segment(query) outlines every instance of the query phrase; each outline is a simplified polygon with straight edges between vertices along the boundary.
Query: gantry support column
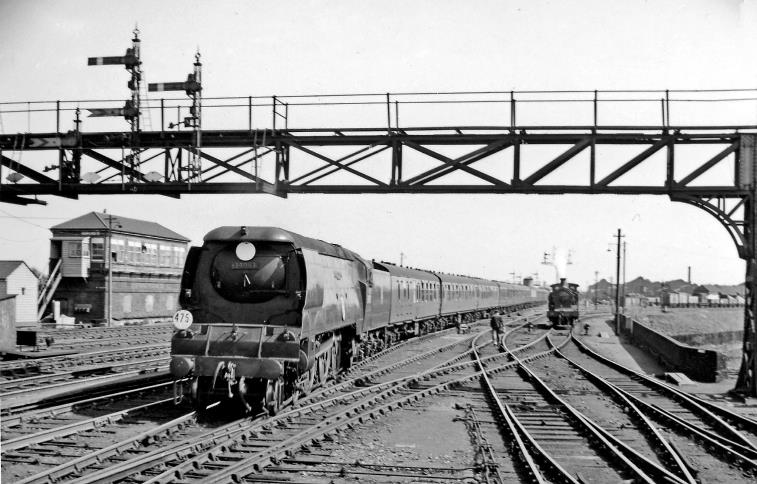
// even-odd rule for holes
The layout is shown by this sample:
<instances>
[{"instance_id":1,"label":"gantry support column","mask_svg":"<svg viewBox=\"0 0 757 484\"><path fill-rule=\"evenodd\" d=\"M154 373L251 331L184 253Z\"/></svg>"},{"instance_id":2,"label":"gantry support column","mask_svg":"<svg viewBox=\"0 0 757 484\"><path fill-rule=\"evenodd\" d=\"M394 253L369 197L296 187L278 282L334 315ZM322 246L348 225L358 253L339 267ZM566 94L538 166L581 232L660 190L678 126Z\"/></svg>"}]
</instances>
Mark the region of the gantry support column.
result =
<instances>
[{"instance_id":1,"label":"gantry support column","mask_svg":"<svg viewBox=\"0 0 757 484\"><path fill-rule=\"evenodd\" d=\"M750 193L745 199L744 208L743 224L744 244L741 256L746 262L744 327L742 359L738 379L734 391L748 397L757 397L757 360L755 353L757 346L757 330L755 320L757 313L757 135L751 134L741 134L737 158L736 184L742 188L748 189Z\"/></svg>"},{"instance_id":2,"label":"gantry support column","mask_svg":"<svg viewBox=\"0 0 757 484\"><path fill-rule=\"evenodd\" d=\"M757 397L757 359L754 354L757 346L757 329L755 325L755 315L757 315L757 237L755 233L757 226L757 195L754 191L747 199L744 208L744 226L745 244L743 257L746 262L745 289L745 301L743 347L742 359L738 379L734 391L749 397Z\"/></svg>"}]
</instances>

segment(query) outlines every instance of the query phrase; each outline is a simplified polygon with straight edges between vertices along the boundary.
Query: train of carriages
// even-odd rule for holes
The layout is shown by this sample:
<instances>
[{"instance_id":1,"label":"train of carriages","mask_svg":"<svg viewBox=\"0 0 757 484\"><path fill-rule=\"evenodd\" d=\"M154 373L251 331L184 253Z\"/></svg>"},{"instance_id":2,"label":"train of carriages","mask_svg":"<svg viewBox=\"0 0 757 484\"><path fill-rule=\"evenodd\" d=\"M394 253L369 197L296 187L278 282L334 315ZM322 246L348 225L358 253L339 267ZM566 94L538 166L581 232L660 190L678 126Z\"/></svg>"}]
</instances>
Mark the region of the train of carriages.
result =
<instances>
[{"instance_id":1,"label":"train of carriages","mask_svg":"<svg viewBox=\"0 0 757 484\"><path fill-rule=\"evenodd\" d=\"M171 344L171 372L177 380L189 382L181 391L188 393L199 410L215 401L238 402L245 411L267 410L274 413L285 399L305 394L351 365L390 346L400 340L480 318L493 308L512 311L543 303L548 292L540 288L422 270L367 260L348 249L278 228L225 226L213 230L206 235L202 246L190 248L181 284L180 302L182 308L173 319L176 329Z\"/></svg>"},{"instance_id":2,"label":"train of carriages","mask_svg":"<svg viewBox=\"0 0 757 484\"><path fill-rule=\"evenodd\" d=\"M572 327L575 322L579 317L579 308L578 310L579 298L578 285L573 283L567 283L565 278L561 278L559 283L551 285L551 291L548 296L548 309L547 316L549 320L555 328L565 328Z\"/></svg>"}]
</instances>

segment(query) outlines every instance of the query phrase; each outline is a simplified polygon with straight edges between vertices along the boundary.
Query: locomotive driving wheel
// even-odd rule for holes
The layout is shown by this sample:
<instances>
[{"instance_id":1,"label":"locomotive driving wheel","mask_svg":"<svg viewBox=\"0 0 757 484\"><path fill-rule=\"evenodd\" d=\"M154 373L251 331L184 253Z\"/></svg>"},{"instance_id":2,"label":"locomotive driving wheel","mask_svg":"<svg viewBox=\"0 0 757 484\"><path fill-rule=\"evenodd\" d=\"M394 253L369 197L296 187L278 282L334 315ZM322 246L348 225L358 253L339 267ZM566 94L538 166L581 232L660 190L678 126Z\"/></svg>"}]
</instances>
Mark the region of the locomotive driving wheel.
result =
<instances>
[{"instance_id":1,"label":"locomotive driving wheel","mask_svg":"<svg viewBox=\"0 0 757 484\"><path fill-rule=\"evenodd\" d=\"M272 379L267 380L266 392L265 393L264 405L269 414L273 416L277 414L283 401L283 393L284 383L282 378Z\"/></svg>"},{"instance_id":2,"label":"locomotive driving wheel","mask_svg":"<svg viewBox=\"0 0 757 484\"><path fill-rule=\"evenodd\" d=\"M214 403L214 400L220 400L219 396L214 393L212 378L204 376L193 378L190 388L193 405L196 410L200 412L204 412L209 404Z\"/></svg>"}]
</instances>

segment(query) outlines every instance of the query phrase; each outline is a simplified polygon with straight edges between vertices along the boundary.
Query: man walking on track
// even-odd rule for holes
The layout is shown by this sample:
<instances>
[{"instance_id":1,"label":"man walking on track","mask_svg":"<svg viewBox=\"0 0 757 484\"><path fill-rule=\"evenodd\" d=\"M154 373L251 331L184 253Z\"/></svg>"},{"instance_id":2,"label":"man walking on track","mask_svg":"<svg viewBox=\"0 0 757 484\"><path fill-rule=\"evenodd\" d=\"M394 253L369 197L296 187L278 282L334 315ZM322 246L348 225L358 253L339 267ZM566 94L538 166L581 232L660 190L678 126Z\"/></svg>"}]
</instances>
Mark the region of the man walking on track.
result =
<instances>
[{"instance_id":1,"label":"man walking on track","mask_svg":"<svg viewBox=\"0 0 757 484\"><path fill-rule=\"evenodd\" d=\"M490 323L492 331L492 340L493 344L500 346L502 345L502 340L504 333L504 322L502 317L499 311L494 311L491 318Z\"/></svg>"}]
</instances>

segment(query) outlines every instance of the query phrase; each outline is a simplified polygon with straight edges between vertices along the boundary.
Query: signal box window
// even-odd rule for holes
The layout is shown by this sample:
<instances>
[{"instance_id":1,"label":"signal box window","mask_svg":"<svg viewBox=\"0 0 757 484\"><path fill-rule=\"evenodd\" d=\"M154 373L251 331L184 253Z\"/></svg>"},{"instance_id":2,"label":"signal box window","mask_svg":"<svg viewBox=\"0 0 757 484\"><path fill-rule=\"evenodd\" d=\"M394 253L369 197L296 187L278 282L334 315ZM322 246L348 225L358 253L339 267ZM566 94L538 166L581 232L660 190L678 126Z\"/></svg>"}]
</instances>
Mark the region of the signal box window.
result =
<instances>
[{"instance_id":1,"label":"signal box window","mask_svg":"<svg viewBox=\"0 0 757 484\"><path fill-rule=\"evenodd\" d=\"M100 237L96 238L91 238L91 254L92 260L97 261L103 261L105 252L104 239Z\"/></svg>"}]
</instances>

